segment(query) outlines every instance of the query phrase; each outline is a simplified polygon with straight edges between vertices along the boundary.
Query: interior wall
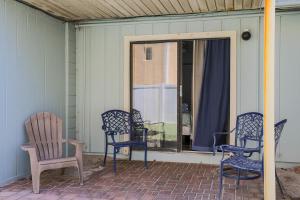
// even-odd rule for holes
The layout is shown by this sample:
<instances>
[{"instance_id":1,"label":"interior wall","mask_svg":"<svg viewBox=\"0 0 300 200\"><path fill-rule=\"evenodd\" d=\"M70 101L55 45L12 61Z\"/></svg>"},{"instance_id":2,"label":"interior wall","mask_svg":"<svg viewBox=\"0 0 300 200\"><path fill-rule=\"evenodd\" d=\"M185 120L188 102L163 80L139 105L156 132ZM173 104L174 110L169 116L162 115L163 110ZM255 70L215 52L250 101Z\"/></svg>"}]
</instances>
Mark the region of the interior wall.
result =
<instances>
[{"instance_id":1,"label":"interior wall","mask_svg":"<svg viewBox=\"0 0 300 200\"><path fill-rule=\"evenodd\" d=\"M25 133L24 122L30 115L36 112L45 111L53 112L64 119L65 113L65 40L65 30L64 23L29 7L15 1L9 0L0 0L0 139L0 185L4 184L26 175L29 171L29 162L27 154L20 149L20 145L26 143L28 140Z\"/></svg>"},{"instance_id":2,"label":"interior wall","mask_svg":"<svg viewBox=\"0 0 300 200\"><path fill-rule=\"evenodd\" d=\"M104 147L104 134L101 128L101 113L110 109L123 109L123 96L124 91L123 78L123 44L124 35L149 35L175 33L226 31L237 31L237 110L238 114L250 111L263 111L263 81L262 77L263 63L263 19L261 14L249 14L247 15L235 15L223 17L175 17L147 18L142 20L93 24L83 27L79 27L76 32L77 38L77 50L76 54L77 62L77 83L77 113L76 130L80 139L86 143L86 152L93 153L103 153ZM296 54L299 47L299 41L298 37L300 29L296 22L300 19L300 13L278 13L277 18L277 44L276 97L276 121L288 117L288 122L283 134L278 153L277 160L285 162L300 162L299 156L291 155L292 150L296 155L297 143L299 137L297 133L297 117L300 113L300 106L295 102L300 100L300 93L288 89L293 88L299 92L300 79L296 79L299 69L298 58ZM248 41L243 41L240 36L244 29L249 29L253 37ZM294 105L288 102L293 98ZM294 51L289 53L291 47Z\"/></svg>"}]
</instances>

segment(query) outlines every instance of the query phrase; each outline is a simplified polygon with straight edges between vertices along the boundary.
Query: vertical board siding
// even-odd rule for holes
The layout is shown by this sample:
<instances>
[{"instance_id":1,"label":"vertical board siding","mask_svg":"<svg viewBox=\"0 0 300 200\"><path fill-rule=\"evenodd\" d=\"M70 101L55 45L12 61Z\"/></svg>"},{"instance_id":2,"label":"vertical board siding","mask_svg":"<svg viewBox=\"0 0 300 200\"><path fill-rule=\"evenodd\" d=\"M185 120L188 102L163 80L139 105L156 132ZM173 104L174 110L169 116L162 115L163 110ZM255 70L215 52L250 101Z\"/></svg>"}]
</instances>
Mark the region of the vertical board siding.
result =
<instances>
[{"instance_id":1,"label":"vertical board siding","mask_svg":"<svg viewBox=\"0 0 300 200\"><path fill-rule=\"evenodd\" d=\"M236 107L237 113L241 113L241 103L240 99L241 95L241 78L240 80L241 74L241 65L241 50L240 52L241 46L241 38L239 37L241 34L241 19L237 18L238 19L226 19L222 21L222 31L236 31L237 38L236 45L237 50L236 53L236 63L237 67L236 72L236 77L237 83L236 87L237 103Z\"/></svg>"},{"instance_id":2,"label":"vertical board siding","mask_svg":"<svg viewBox=\"0 0 300 200\"><path fill-rule=\"evenodd\" d=\"M104 146L104 141L99 136L99 132L101 131L101 127L97 125L100 123L100 114L96 110L105 110L104 105L105 105L104 100L104 94L98 91L105 91L105 74L103 70L105 69L105 63L103 59L96 55L104 54L104 29L98 29L92 28L92 35L91 35L93 42L91 46L91 56L97 58L92 60L91 67L91 75L92 89L93 93L91 101L91 139L92 137L91 144L91 152L96 152L100 150L98 146Z\"/></svg>"},{"instance_id":3,"label":"vertical board siding","mask_svg":"<svg viewBox=\"0 0 300 200\"><path fill-rule=\"evenodd\" d=\"M281 53L280 55L281 49L281 17L277 16L276 18L276 22L275 26L276 30L275 41L275 80L278 80L276 81L275 82L275 121L277 122L281 119L280 114L280 67ZM262 70L260 76L263 76L263 72ZM261 107L263 107L263 103L260 103ZM263 99L260 98L260 101L263 102ZM263 81L259 84L263 85ZM260 90L260 92L262 91L264 90ZM263 78L260 79L263 80Z\"/></svg>"},{"instance_id":4,"label":"vertical board siding","mask_svg":"<svg viewBox=\"0 0 300 200\"><path fill-rule=\"evenodd\" d=\"M191 22L187 22L187 32L203 32L204 30L204 22L202 21L193 21Z\"/></svg>"},{"instance_id":5,"label":"vertical board siding","mask_svg":"<svg viewBox=\"0 0 300 200\"><path fill-rule=\"evenodd\" d=\"M241 19L241 32L247 29L251 30L251 40L247 41L241 40L240 53L241 58L240 69L241 74L240 75L240 79L241 79L239 83L241 91L240 92L241 97L240 101L242 102L241 107L241 113L252 111L258 111L258 81L259 75L258 77L259 71L259 17L248 17L250 18Z\"/></svg>"},{"instance_id":6,"label":"vertical board siding","mask_svg":"<svg viewBox=\"0 0 300 200\"><path fill-rule=\"evenodd\" d=\"M3 50L4 56L2 61L6 69L5 70L6 81L5 88L5 127L3 131L1 131L1 137L5 138L5 142L1 145L3 149L2 153L3 155L3 160L12 166L2 167L3 171L3 177L0 177L4 180L7 180L11 178L16 176L17 170L17 159L16 161L17 150L15 142L16 142L16 135L11 135L10 131L16 132L15 127L11 127L13 120L11 115L15 114L16 110L9 100L10 98L15 99L13 90L16 90L17 85L11 81L16 79L14 76L9 78L8 77L12 70L16 70L17 40L17 24L16 3L10 1L6 1L4 7L5 5L4 25L5 29L3 41L4 51ZM13 84L12 85L8 85L12 82ZM3 165L4 161L0 163Z\"/></svg>"},{"instance_id":7,"label":"vertical board siding","mask_svg":"<svg viewBox=\"0 0 300 200\"><path fill-rule=\"evenodd\" d=\"M153 26L153 34L165 34L169 33L169 24L167 23L154 23Z\"/></svg>"},{"instance_id":8,"label":"vertical board siding","mask_svg":"<svg viewBox=\"0 0 300 200\"><path fill-rule=\"evenodd\" d=\"M0 64L0 112L0 130L5 130L6 128L6 117L5 119L6 111L6 105L5 107L6 101L5 89L6 87L6 68L4 64ZM0 44L4 44L4 34L5 10L4 1L0 1ZM5 48L4 50L4 45L0 45L0 61L4 60L4 54ZM4 161L4 156L6 156L2 153L4 152L4 145L0 144L0 160ZM4 169L1 165L0 170L0 176L2 180L4 176ZM3 137L3 131L0 132L0 137Z\"/></svg>"},{"instance_id":9,"label":"vertical board siding","mask_svg":"<svg viewBox=\"0 0 300 200\"><path fill-rule=\"evenodd\" d=\"M222 25L222 20L208 20L204 22L204 31L206 32L221 31L222 28L221 23Z\"/></svg>"},{"instance_id":10,"label":"vertical board siding","mask_svg":"<svg viewBox=\"0 0 300 200\"><path fill-rule=\"evenodd\" d=\"M140 23L142 24L137 24L135 27L135 34L138 35L152 35L153 31L153 24L151 23L144 23L146 24Z\"/></svg>"},{"instance_id":11,"label":"vertical board siding","mask_svg":"<svg viewBox=\"0 0 300 200\"><path fill-rule=\"evenodd\" d=\"M280 77L278 81L280 82L280 97L279 101L280 111L280 117L288 119L285 129L283 133L279 151L280 151L280 160L292 162L296 159L299 161L299 124L300 108L299 104L300 100L300 77L299 79L300 71L299 52L300 42L299 38L300 32L299 24L300 16L299 15L295 16L283 16L281 19L281 43L280 56L281 54L280 63Z\"/></svg>"},{"instance_id":12,"label":"vertical board siding","mask_svg":"<svg viewBox=\"0 0 300 200\"><path fill-rule=\"evenodd\" d=\"M68 50L68 57L69 55L68 65L69 69L68 70L68 100L67 104L68 108L68 138L71 139L76 139L76 32L74 24L69 23L68 30L68 40L69 38L68 45L69 45ZM75 147L72 145L68 145L69 151L69 155L74 155L75 151Z\"/></svg>"},{"instance_id":13,"label":"vertical board siding","mask_svg":"<svg viewBox=\"0 0 300 200\"><path fill-rule=\"evenodd\" d=\"M84 133L85 149L87 149L90 153L91 149L90 142L91 135L90 126L91 104L90 100L91 96L91 81L86 81L85 84L84 90L84 94L83 98L85 103L84 106L84 119L85 135ZM90 74L91 68L91 46L92 42L91 37L91 28L92 30L91 26L90 28L84 30L85 46L85 50L86 52L84 58L84 63L86 66L84 70L84 78L86 79L90 77L91 73Z\"/></svg>"},{"instance_id":14,"label":"vertical board siding","mask_svg":"<svg viewBox=\"0 0 300 200\"><path fill-rule=\"evenodd\" d=\"M202 19L200 15L198 18L183 19L168 19L159 21L151 20L136 22L122 22L102 24L86 27L81 27L77 29L77 62L77 68L78 72L77 77L77 99L84 99L88 88L91 87L92 102L83 101L77 102L77 130L80 137L84 139L84 135L88 134L87 138L92 141L91 150L85 150L88 152L94 152L103 153L104 149L104 134L101 129L102 124L100 114L108 109L123 108L123 92L124 88L123 83L123 39L124 35L144 35L173 33L219 31L236 31L237 37L237 114L250 111L263 111L262 105L263 99L263 79L262 75L263 65L263 18L257 15L253 15L241 16L221 17L214 17ZM294 85L300 86L300 83L296 78L288 80L290 75L295 76L299 74L298 71L296 57L297 50L292 52L295 56L294 60L289 58L289 48L295 49L299 48L300 44L291 42L297 39L300 30L296 23L299 18L299 14L280 14L277 16L276 43L277 41L276 52L277 57L276 64L276 82L277 86L276 101L276 120L287 118L289 119L287 127L284 131L284 138L280 147L278 160L288 162L300 162L299 158L295 156L290 156L288 142L292 141L296 141L300 138L294 133L297 129L297 116L299 116L299 106L295 109L288 103L290 98L295 99L293 106L297 106L296 101L299 101L298 91L287 90ZM83 31L90 31L91 27L96 34L92 34L93 45L89 45L89 41L83 35ZM241 39L241 33L248 28L252 34L250 41L245 41ZM84 71L92 69L93 73L89 75ZM286 46L282 47L283 42L287 42ZM88 63L87 58L91 60L92 64ZM82 124L83 121L90 124ZM88 107L90 111L84 110ZM82 89L87 86L86 90ZM285 54L281 54L284 50Z\"/></svg>"},{"instance_id":15,"label":"vertical board siding","mask_svg":"<svg viewBox=\"0 0 300 200\"><path fill-rule=\"evenodd\" d=\"M187 29L187 25L186 22L172 22L170 23L169 24L169 33L173 34L176 33L185 33Z\"/></svg>"},{"instance_id":16,"label":"vertical board siding","mask_svg":"<svg viewBox=\"0 0 300 200\"><path fill-rule=\"evenodd\" d=\"M65 78L64 59L64 26L63 22L59 21L29 7L15 1L7 0L0 0L0 87L0 137L2 138L0 144L0 185L4 184L17 178L27 175L29 171L28 155L20 149L20 145L28 141L25 133L24 122L32 113L40 111L48 111L55 112L59 117L64 117Z\"/></svg>"}]
</instances>

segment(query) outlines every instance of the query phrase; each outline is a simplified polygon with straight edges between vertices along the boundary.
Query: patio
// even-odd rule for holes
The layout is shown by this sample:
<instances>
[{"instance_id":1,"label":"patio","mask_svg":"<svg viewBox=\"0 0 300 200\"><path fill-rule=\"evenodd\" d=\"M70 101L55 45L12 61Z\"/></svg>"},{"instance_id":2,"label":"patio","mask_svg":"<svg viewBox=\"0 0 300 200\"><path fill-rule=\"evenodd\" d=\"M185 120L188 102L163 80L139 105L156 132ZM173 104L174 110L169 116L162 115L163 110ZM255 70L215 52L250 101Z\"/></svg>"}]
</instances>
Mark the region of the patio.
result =
<instances>
[{"instance_id":1,"label":"patio","mask_svg":"<svg viewBox=\"0 0 300 200\"><path fill-rule=\"evenodd\" d=\"M234 180L225 177L221 199L283 199L276 181L279 177L287 196L294 200L300 198L300 159L298 149L299 133L300 97L299 88L300 84L299 73L300 0L108 0L93 0L84 2L79 0L0 0L0 101L0 200L25 199L201 199L218 199L219 177L222 181L223 164L234 166L239 175L242 170L260 173L259 179L241 182L238 189ZM239 147L235 140L239 135L237 117L246 113L255 113L261 115L259 126L253 126L247 131L259 143L258 148L252 148L247 152ZM123 112L122 125L113 131L111 123L105 125L102 114L111 110ZM233 158L227 163L221 161L221 152L214 154L220 144L234 145ZM114 173L112 159L123 147L127 147L117 161L117 174ZM264 159L250 161L245 154L261 153L263 149ZM226 44L216 52L208 51L216 42ZM131 114L134 109L141 113L141 121L134 121ZM99 167L108 152L109 157L106 167ZM80 181L76 169L52 170L71 166L78 167ZM132 151L132 147L138 145L146 151ZM246 142L247 137L240 137L239 143ZM132 137L133 133L141 133L140 137ZM108 134L113 141L109 148ZM217 69L208 74L205 69ZM286 119L283 137L279 141ZM125 160L127 153L132 161ZM115 143L115 133L120 135ZM49 170L44 172L40 178L40 171ZM221 62L214 64L208 60ZM275 167L284 167L275 171Z\"/></svg>"},{"instance_id":2,"label":"patio","mask_svg":"<svg viewBox=\"0 0 300 200\"><path fill-rule=\"evenodd\" d=\"M102 170L97 170L88 176L85 176L85 182L84 186L79 186L77 176L73 176L66 172L65 175L61 176L61 171L53 171L45 172L42 176L40 194L33 194L32 189L31 180L25 179L16 182L0 189L0 199L7 200L26 199L58 199L62 200L77 199L216 199L216 195L218 186L218 175L217 166L200 164L177 163L157 162L149 162L149 166L148 170L144 170L143 162L139 161L133 161L129 162L125 160L118 160L118 171L115 177L113 173L111 160L109 160L106 167ZM251 181L242 181L239 189L236 189L234 180L229 179L225 179L223 194L223 199L263 199L263 184L262 179ZM98 164L101 157L91 156L85 156L85 171L98 168L96 164ZM277 198L281 200L279 192Z\"/></svg>"}]
</instances>

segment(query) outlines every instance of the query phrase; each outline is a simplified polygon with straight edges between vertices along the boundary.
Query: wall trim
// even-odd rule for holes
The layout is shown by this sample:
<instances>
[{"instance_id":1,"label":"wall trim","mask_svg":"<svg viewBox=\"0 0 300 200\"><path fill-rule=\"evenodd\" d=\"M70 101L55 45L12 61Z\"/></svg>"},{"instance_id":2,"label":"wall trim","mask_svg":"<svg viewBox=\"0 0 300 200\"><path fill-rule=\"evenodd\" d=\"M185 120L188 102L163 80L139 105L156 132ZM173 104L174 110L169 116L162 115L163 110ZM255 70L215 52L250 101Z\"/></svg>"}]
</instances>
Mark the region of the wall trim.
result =
<instances>
[{"instance_id":1,"label":"wall trim","mask_svg":"<svg viewBox=\"0 0 300 200\"><path fill-rule=\"evenodd\" d=\"M67 139L69 138L68 134L69 136L69 24L67 21L65 24L65 120L65 139ZM66 154L68 157L69 152L68 143L66 143L65 148Z\"/></svg>"}]
</instances>

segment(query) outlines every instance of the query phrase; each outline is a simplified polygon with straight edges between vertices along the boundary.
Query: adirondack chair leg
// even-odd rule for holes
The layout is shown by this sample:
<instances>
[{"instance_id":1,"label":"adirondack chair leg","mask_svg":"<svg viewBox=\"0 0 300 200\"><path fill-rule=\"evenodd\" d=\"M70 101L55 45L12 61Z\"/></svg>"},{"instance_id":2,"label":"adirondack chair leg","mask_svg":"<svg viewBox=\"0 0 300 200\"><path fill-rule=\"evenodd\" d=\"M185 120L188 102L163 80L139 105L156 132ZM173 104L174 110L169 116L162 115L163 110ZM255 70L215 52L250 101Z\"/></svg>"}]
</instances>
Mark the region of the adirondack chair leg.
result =
<instances>
[{"instance_id":1,"label":"adirondack chair leg","mask_svg":"<svg viewBox=\"0 0 300 200\"><path fill-rule=\"evenodd\" d=\"M80 183L80 185L83 185L83 164L82 159L78 159L78 172Z\"/></svg>"},{"instance_id":2,"label":"adirondack chair leg","mask_svg":"<svg viewBox=\"0 0 300 200\"><path fill-rule=\"evenodd\" d=\"M83 183L83 175L82 168L78 166L78 172L80 184L82 187Z\"/></svg>"},{"instance_id":3,"label":"adirondack chair leg","mask_svg":"<svg viewBox=\"0 0 300 200\"><path fill-rule=\"evenodd\" d=\"M113 161L113 167L114 173L116 176L116 156L117 150L114 146L114 150Z\"/></svg>"},{"instance_id":4,"label":"adirondack chair leg","mask_svg":"<svg viewBox=\"0 0 300 200\"><path fill-rule=\"evenodd\" d=\"M147 160L147 143L144 147L144 155L145 153L144 158L144 165L146 169L148 169Z\"/></svg>"},{"instance_id":5,"label":"adirondack chair leg","mask_svg":"<svg viewBox=\"0 0 300 200\"><path fill-rule=\"evenodd\" d=\"M41 172L37 169L32 168L31 172L32 174L32 181L33 191L36 195L37 194L39 193L40 185L40 174Z\"/></svg>"},{"instance_id":6,"label":"adirondack chair leg","mask_svg":"<svg viewBox=\"0 0 300 200\"><path fill-rule=\"evenodd\" d=\"M219 188L218 199L220 200L222 195L222 190L223 184L222 186L223 182L223 163L221 162L220 168L219 183Z\"/></svg>"},{"instance_id":7,"label":"adirondack chair leg","mask_svg":"<svg viewBox=\"0 0 300 200\"><path fill-rule=\"evenodd\" d=\"M129 161L131 161L132 157L132 147L130 145L129 150Z\"/></svg>"}]
</instances>

